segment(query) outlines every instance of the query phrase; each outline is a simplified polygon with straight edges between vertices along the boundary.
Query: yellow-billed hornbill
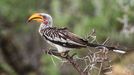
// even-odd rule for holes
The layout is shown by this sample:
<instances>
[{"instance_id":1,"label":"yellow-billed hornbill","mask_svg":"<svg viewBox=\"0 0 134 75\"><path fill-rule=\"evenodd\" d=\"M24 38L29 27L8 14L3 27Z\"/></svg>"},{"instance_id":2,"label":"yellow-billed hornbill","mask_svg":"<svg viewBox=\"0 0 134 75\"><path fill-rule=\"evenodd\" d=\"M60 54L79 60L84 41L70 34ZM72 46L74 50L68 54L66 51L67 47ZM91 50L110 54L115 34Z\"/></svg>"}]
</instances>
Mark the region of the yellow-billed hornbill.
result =
<instances>
[{"instance_id":1,"label":"yellow-billed hornbill","mask_svg":"<svg viewBox=\"0 0 134 75\"><path fill-rule=\"evenodd\" d=\"M111 47L103 45L96 44L90 43L87 41L83 39L72 33L66 28L60 28L52 27L53 23L52 17L48 14L44 13L34 13L31 17L30 16L28 20L29 22L33 20L34 20L41 23L39 28L39 32L41 36L45 38L48 43L57 48L57 49L59 53L63 53L68 51L73 48L85 48L89 46L90 47L97 47L102 46L119 53L124 53L126 52L118 49L119 48Z\"/></svg>"}]
</instances>

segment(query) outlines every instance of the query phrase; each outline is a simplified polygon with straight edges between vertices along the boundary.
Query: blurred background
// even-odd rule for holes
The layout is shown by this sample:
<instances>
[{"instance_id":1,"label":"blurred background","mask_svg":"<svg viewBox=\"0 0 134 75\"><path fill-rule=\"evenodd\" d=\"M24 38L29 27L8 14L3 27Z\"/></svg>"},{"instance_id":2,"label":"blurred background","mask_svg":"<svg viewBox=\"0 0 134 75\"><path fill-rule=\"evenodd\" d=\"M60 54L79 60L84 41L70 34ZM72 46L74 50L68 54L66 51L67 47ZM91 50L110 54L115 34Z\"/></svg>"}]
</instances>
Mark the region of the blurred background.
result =
<instances>
[{"instance_id":1,"label":"blurred background","mask_svg":"<svg viewBox=\"0 0 134 75\"><path fill-rule=\"evenodd\" d=\"M104 42L107 37L110 37L110 43L107 45L116 46L121 46L122 48L126 48L131 52L122 56L118 55L114 58L112 63L114 66L113 70L115 71L115 75L134 75L134 62L134 58L133 60L134 55L133 50L134 52L134 0L0 0L0 75L78 75L78 74L73 68L70 64L65 64L61 66L59 60L58 60L54 58L55 62L58 65L54 65L52 61L51 56L43 54L42 49L46 49L51 48L40 36L38 33L38 30L39 24L35 22L30 23L26 23L28 18L32 14L36 12L44 12L50 14L53 18L54 22L54 26L59 27L68 27L69 30L84 38L85 38L88 33L92 31L94 28L96 32L96 36L97 40L100 44ZM77 52L81 55L85 54L83 50L76 50L76 52ZM126 71L132 74L126 74L122 73Z\"/></svg>"}]
</instances>

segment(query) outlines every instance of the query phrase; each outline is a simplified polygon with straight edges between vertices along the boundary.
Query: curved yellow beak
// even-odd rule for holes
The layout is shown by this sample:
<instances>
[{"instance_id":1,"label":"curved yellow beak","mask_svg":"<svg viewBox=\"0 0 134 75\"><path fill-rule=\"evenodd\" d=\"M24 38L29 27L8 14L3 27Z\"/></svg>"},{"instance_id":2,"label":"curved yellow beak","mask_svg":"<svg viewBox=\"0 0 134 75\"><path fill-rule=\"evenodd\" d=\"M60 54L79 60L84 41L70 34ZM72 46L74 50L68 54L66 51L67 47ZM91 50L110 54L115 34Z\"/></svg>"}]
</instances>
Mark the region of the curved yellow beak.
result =
<instances>
[{"instance_id":1,"label":"curved yellow beak","mask_svg":"<svg viewBox=\"0 0 134 75\"><path fill-rule=\"evenodd\" d=\"M41 13L35 13L29 17L28 22L32 22L30 21L34 20L38 22L43 22L44 20L42 15L39 14Z\"/></svg>"}]
</instances>

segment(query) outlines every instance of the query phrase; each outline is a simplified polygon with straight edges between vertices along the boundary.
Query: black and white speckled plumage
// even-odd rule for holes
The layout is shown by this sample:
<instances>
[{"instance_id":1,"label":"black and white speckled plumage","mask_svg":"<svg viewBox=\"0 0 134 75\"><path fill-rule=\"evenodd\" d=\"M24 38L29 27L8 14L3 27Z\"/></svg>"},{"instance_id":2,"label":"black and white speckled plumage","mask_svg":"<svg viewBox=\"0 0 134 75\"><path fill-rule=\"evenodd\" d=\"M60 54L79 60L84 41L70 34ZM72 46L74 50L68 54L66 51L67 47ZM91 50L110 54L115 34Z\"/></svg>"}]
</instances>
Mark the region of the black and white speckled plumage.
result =
<instances>
[{"instance_id":1,"label":"black and white speckled plumage","mask_svg":"<svg viewBox=\"0 0 134 75\"><path fill-rule=\"evenodd\" d=\"M38 15L38 13L33 16L35 17L31 17L29 20L30 22L32 18L33 19L37 20L41 22L41 24L39 28L39 32L42 37L50 44L55 47L56 47L59 53L65 52L73 48L83 48L88 46L92 47L96 47L101 46L108 48L109 50L113 50L113 51L121 53L125 53L125 51L120 51L118 48L106 46L97 44L90 43L87 41L79 37L71 32L66 28L60 28L52 27L53 23L52 17L50 15L43 13L39 13ZM36 16L37 14L37 18Z\"/></svg>"}]
</instances>

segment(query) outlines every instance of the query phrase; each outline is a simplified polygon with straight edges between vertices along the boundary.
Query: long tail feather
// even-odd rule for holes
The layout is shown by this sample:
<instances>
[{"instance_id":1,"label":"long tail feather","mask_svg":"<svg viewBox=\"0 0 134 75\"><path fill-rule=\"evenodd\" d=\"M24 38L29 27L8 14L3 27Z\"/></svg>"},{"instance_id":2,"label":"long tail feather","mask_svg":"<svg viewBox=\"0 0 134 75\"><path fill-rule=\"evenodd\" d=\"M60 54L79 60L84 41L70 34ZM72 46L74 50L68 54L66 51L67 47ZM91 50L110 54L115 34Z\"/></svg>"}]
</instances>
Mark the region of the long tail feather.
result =
<instances>
[{"instance_id":1,"label":"long tail feather","mask_svg":"<svg viewBox=\"0 0 134 75\"><path fill-rule=\"evenodd\" d=\"M88 43L88 46L93 47L99 47L100 46L105 47L109 50L111 50L118 53L122 53L123 54L127 52L122 49L114 47L103 45L98 44Z\"/></svg>"}]
</instances>

